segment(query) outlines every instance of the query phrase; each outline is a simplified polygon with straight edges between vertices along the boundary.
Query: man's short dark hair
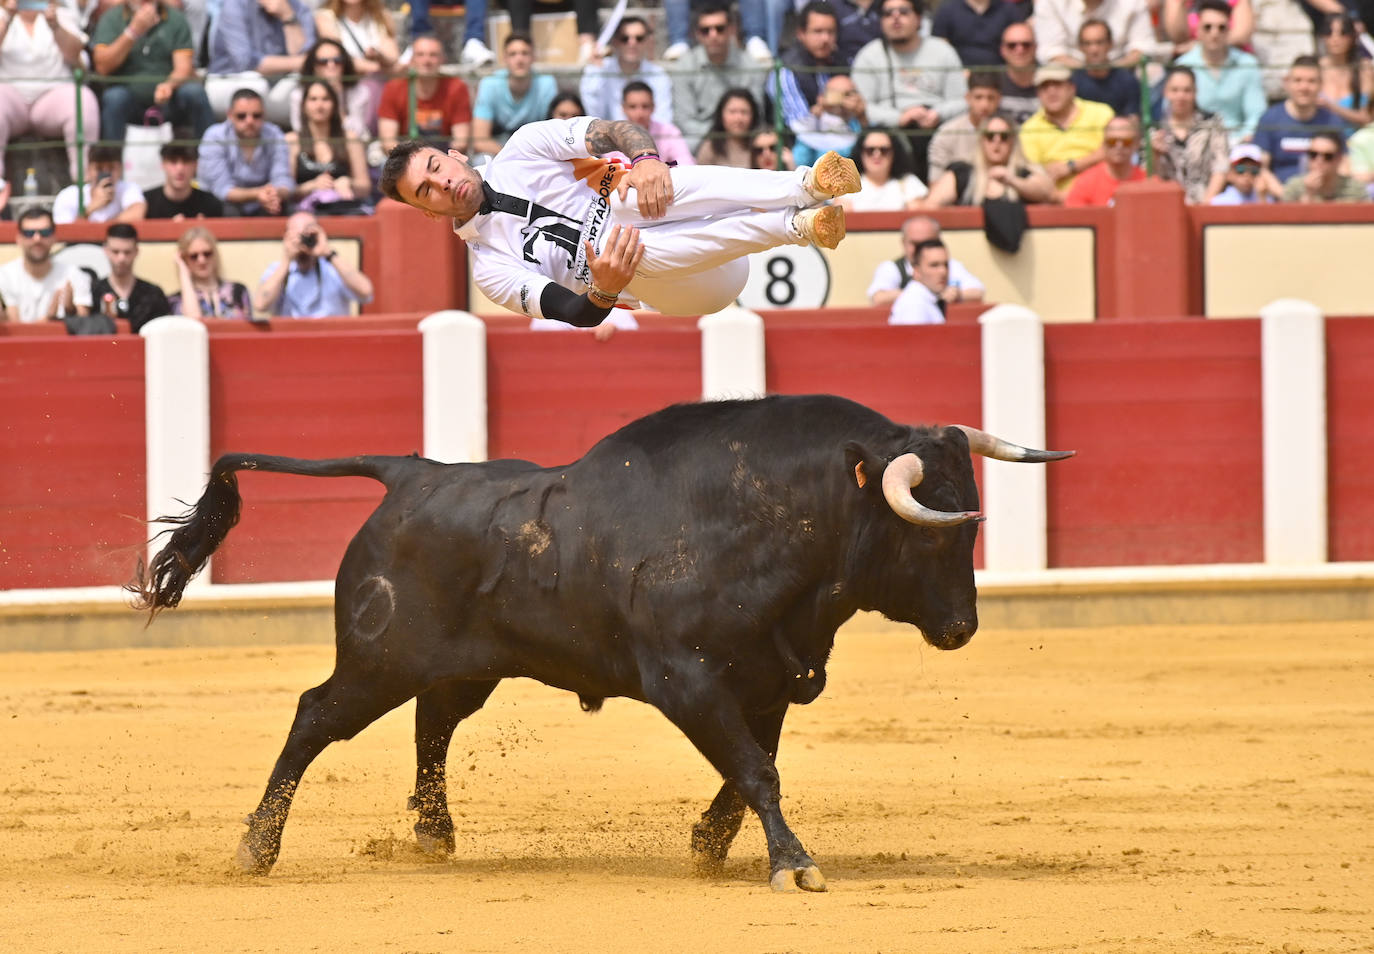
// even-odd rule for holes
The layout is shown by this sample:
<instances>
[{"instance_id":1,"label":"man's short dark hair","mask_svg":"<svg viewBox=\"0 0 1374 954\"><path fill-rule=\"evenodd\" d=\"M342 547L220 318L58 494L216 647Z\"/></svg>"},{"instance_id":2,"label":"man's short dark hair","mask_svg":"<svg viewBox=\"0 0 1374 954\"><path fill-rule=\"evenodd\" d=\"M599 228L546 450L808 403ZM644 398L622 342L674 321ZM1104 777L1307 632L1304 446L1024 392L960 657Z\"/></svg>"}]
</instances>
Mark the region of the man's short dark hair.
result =
<instances>
[{"instance_id":1,"label":"man's short dark hair","mask_svg":"<svg viewBox=\"0 0 1374 954\"><path fill-rule=\"evenodd\" d=\"M809 0L798 13L798 30L805 31L809 26L809 20L811 16L816 15L828 17L835 21L837 28L839 20L838 13L832 5L824 0Z\"/></svg>"},{"instance_id":2,"label":"man's short dark hair","mask_svg":"<svg viewBox=\"0 0 1374 954\"><path fill-rule=\"evenodd\" d=\"M124 222L117 222L112 224L107 228L106 239L127 239L136 242L140 239L136 229L132 224Z\"/></svg>"},{"instance_id":3,"label":"man's short dark hair","mask_svg":"<svg viewBox=\"0 0 1374 954\"><path fill-rule=\"evenodd\" d=\"M623 103L631 92L644 92L650 95L651 100L654 100L653 89L646 83L640 80L636 80L625 84L621 98Z\"/></svg>"},{"instance_id":4,"label":"man's short dark hair","mask_svg":"<svg viewBox=\"0 0 1374 954\"><path fill-rule=\"evenodd\" d=\"M506 37L502 44L503 51L509 47L514 42L523 42L533 50L534 44L532 37L527 33L520 31L512 31Z\"/></svg>"},{"instance_id":5,"label":"man's short dark hair","mask_svg":"<svg viewBox=\"0 0 1374 954\"><path fill-rule=\"evenodd\" d=\"M914 249L914 261L918 263L922 260L923 255L926 250L935 249L945 250L946 246L940 238L931 238L917 244Z\"/></svg>"},{"instance_id":6,"label":"man's short dark hair","mask_svg":"<svg viewBox=\"0 0 1374 954\"><path fill-rule=\"evenodd\" d=\"M1290 69L1307 68L1314 69L1320 71L1320 61L1316 56L1308 54L1300 55L1293 60Z\"/></svg>"},{"instance_id":7,"label":"man's short dark hair","mask_svg":"<svg viewBox=\"0 0 1374 954\"><path fill-rule=\"evenodd\" d=\"M1219 13L1225 16L1229 24L1232 14L1232 9L1227 0L1202 0L1197 6L1197 12L1199 16L1204 12L1209 11Z\"/></svg>"},{"instance_id":8,"label":"man's short dark hair","mask_svg":"<svg viewBox=\"0 0 1374 954\"><path fill-rule=\"evenodd\" d=\"M404 201L397 189L397 183L405 173L413 156L422 151L432 147L426 142L419 140L406 140L397 144L388 155L382 170L379 186L384 195L397 201Z\"/></svg>"},{"instance_id":9,"label":"man's short dark hair","mask_svg":"<svg viewBox=\"0 0 1374 954\"><path fill-rule=\"evenodd\" d=\"M88 165L99 163L123 163L122 144L99 143L90 147L88 155Z\"/></svg>"},{"instance_id":10,"label":"man's short dark hair","mask_svg":"<svg viewBox=\"0 0 1374 954\"><path fill-rule=\"evenodd\" d=\"M160 150L160 158L165 161L177 160L192 161L198 161L198 146L194 143L172 141L164 144Z\"/></svg>"},{"instance_id":11,"label":"man's short dark hair","mask_svg":"<svg viewBox=\"0 0 1374 954\"><path fill-rule=\"evenodd\" d=\"M1108 44L1113 41L1113 35L1111 27L1106 21L1098 18L1090 18L1083 21L1079 28L1077 35L1077 42L1081 44L1084 32L1088 29L1094 27L1102 27L1106 32Z\"/></svg>"},{"instance_id":12,"label":"man's short dark hair","mask_svg":"<svg viewBox=\"0 0 1374 954\"><path fill-rule=\"evenodd\" d=\"M967 82L967 89L994 89L1000 92L1002 71L972 71Z\"/></svg>"},{"instance_id":13,"label":"man's short dark hair","mask_svg":"<svg viewBox=\"0 0 1374 954\"><path fill-rule=\"evenodd\" d=\"M19 213L16 220L16 225L22 229L25 222L40 218L46 218L51 225L54 222L51 210L47 205L29 205L22 209Z\"/></svg>"},{"instance_id":14,"label":"man's short dark hair","mask_svg":"<svg viewBox=\"0 0 1374 954\"><path fill-rule=\"evenodd\" d=\"M241 100L247 99L259 102L263 101L261 94L252 88L244 87L235 90L231 97L230 103L230 107Z\"/></svg>"}]
</instances>

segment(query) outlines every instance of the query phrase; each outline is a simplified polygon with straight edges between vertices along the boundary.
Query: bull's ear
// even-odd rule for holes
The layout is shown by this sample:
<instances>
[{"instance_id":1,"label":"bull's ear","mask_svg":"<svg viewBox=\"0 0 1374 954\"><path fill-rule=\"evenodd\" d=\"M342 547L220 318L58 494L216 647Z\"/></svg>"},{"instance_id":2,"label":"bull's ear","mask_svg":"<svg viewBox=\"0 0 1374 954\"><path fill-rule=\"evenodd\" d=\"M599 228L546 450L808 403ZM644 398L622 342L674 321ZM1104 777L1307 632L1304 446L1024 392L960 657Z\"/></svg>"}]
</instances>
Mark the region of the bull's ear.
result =
<instances>
[{"instance_id":1,"label":"bull's ear","mask_svg":"<svg viewBox=\"0 0 1374 954\"><path fill-rule=\"evenodd\" d=\"M859 488L865 488L869 482L879 480L886 465L885 461L878 457L856 442L850 442L845 445L846 467L853 471L856 483Z\"/></svg>"}]
</instances>

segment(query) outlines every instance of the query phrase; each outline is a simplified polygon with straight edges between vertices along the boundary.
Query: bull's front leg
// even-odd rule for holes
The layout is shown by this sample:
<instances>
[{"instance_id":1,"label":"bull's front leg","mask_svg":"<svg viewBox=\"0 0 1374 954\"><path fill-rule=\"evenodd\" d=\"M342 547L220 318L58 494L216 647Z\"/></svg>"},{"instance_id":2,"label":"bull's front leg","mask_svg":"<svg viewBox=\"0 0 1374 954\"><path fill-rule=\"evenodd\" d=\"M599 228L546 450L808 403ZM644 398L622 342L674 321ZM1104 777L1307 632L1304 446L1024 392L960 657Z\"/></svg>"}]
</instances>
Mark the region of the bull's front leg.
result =
<instances>
[{"instance_id":1,"label":"bull's front leg","mask_svg":"<svg viewBox=\"0 0 1374 954\"><path fill-rule=\"evenodd\" d=\"M727 785L732 785L744 803L758 814L764 829L769 854L771 887L779 891L801 890L825 891L825 878L783 818L780 807L780 779L769 752L759 744L734 695L723 684L707 681L704 677L670 673L660 679L655 692L645 694L677 726L722 775Z\"/></svg>"},{"instance_id":2,"label":"bull's front leg","mask_svg":"<svg viewBox=\"0 0 1374 954\"><path fill-rule=\"evenodd\" d=\"M691 847L697 872L706 877L716 876L721 872L731 845L737 835L748 807L733 783L726 779L713 802L692 829ZM786 706L781 706L771 711L755 714L747 718L754 739L766 752L770 761L775 761L782 724L786 713Z\"/></svg>"}]
</instances>

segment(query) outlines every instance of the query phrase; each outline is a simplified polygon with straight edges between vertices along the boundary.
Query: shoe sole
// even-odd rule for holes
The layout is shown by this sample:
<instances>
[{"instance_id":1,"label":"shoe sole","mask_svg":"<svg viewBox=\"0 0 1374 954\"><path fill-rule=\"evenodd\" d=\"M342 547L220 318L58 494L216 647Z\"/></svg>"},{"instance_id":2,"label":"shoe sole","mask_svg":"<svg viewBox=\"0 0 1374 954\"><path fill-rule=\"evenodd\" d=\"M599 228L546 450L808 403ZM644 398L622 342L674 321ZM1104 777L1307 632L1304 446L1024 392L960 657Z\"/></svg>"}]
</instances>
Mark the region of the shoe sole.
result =
<instances>
[{"instance_id":1,"label":"shoe sole","mask_svg":"<svg viewBox=\"0 0 1374 954\"><path fill-rule=\"evenodd\" d=\"M844 208L838 206L827 206L819 209L812 223L812 229L815 244L826 249L835 249L846 236L846 225Z\"/></svg>"},{"instance_id":2,"label":"shoe sole","mask_svg":"<svg viewBox=\"0 0 1374 954\"><path fill-rule=\"evenodd\" d=\"M815 190L833 198L842 195L858 193L861 189L860 174L853 160L842 156L833 151L825 154L818 159L812 171L812 179Z\"/></svg>"}]
</instances>

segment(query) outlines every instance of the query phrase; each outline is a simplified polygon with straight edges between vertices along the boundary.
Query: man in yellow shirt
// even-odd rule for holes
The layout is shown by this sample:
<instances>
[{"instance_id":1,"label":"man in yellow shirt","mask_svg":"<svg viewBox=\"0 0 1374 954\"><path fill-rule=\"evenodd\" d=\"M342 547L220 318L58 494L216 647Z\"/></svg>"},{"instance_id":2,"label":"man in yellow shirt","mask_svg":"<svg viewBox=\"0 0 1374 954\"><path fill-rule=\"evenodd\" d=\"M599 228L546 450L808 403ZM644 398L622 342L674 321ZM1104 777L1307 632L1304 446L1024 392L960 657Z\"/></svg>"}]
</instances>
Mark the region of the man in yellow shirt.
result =
<instances>
[{"instance_id":1,"label":"man in yellow shirt","mask_svg":"<svg viewBox=\"0 0 1374 954\"><path fill-rule=\"evenodd\" d=\"M1020 146L1027 160L1043 167L1054 181L1061 196L1065 194L1079 173L1104 160L1103 138L1106 125L1114 116L1113 110L1107 105L1077 98L1071 72L1066 66L1051 65L1040 67L1035 73L1035 83L1041 108L1024 123L1020 131Z\"/></svg>"}]
</instances>

